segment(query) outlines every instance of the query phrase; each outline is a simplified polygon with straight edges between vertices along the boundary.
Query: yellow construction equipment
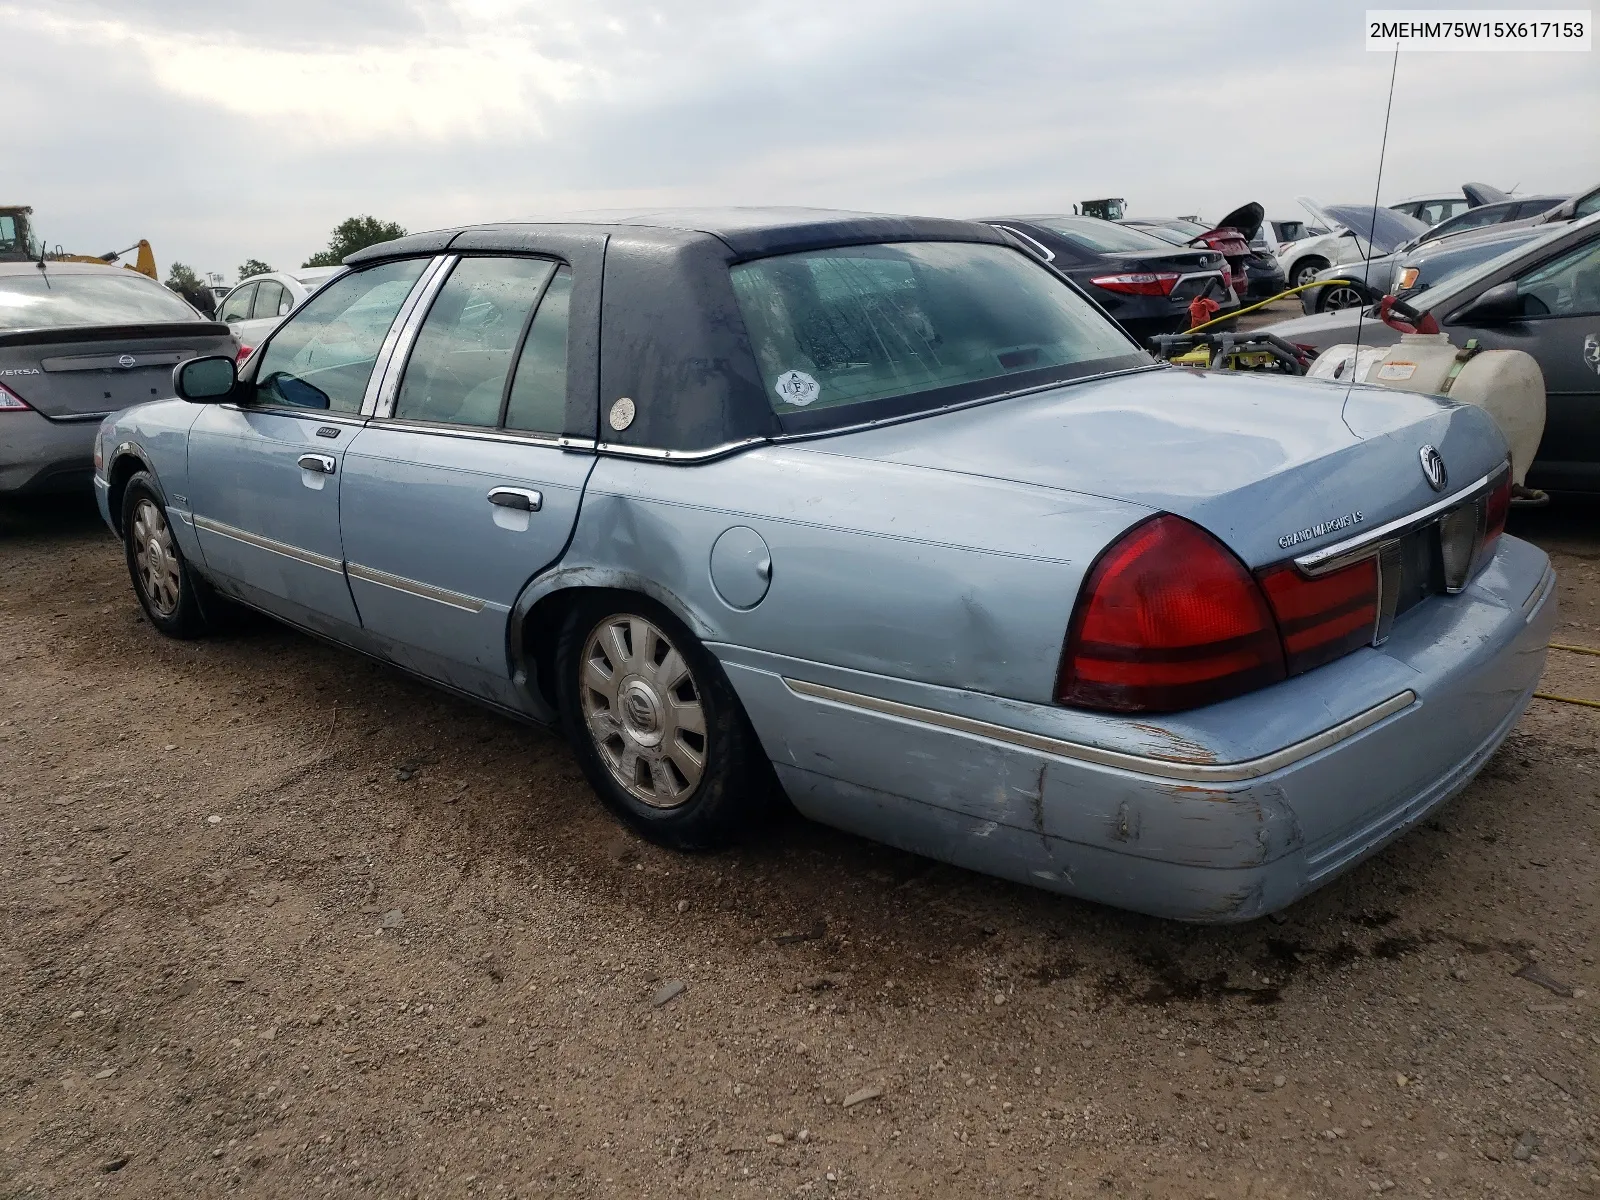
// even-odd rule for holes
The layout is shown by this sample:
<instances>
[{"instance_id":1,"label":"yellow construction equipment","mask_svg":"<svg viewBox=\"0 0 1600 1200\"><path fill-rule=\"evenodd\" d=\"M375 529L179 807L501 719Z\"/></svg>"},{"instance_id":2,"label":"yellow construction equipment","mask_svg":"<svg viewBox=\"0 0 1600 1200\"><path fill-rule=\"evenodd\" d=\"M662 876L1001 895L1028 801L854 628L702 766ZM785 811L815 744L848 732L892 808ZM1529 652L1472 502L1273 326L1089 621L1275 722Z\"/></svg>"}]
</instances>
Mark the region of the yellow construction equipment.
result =
<instances>
[{"instance_id":1,"label":"yellow construction equipment","mask_svg":"<svg viewBox=\"0 0 1600 1200\"><path fill-rule=\"evenodd\" d=\"M120 263L127 269L136 271L160 282L152 248L147 240L141 239L134 245L121 250L93 256L67 253L59 245L52 251L45 251L38 242L32 227L32 206L0 206L0 261L51 261L111 264L120 262L124 255L136 252L135 261Z\"/></svg>"}]
</instances>

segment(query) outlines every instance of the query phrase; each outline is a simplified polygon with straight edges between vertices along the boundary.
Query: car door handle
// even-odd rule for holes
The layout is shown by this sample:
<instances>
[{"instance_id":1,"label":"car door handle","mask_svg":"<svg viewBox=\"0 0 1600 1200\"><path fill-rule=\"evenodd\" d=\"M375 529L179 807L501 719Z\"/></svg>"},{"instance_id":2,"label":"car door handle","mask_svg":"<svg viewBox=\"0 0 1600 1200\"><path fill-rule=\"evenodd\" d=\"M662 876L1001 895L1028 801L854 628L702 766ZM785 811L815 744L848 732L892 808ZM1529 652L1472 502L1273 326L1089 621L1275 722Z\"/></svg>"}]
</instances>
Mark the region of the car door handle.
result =
<instances>
[{"instance_id":1,"label":"car door handle","mask_svg":"<svg viewBox=\"0 0 1600 1200\"><path fill-rule=\"evenodd\" d=\"M336 459L329 455L313 453L307 453L299 457L298 464L302 469L326 475L335 474L336 466Z\"/></svg>"},{"instance_id":2,"label":"car door handle","mask_svg":"<svg viewBox=\"0 0 1600 1200\"><path fill-rule=\"evenodd\" d=\"M534 490L505 487L496 487L488 492L487 498L491 504L498 506L526 512L539 512L542 506L542 494Z\"/></svg>"}]
</instances>

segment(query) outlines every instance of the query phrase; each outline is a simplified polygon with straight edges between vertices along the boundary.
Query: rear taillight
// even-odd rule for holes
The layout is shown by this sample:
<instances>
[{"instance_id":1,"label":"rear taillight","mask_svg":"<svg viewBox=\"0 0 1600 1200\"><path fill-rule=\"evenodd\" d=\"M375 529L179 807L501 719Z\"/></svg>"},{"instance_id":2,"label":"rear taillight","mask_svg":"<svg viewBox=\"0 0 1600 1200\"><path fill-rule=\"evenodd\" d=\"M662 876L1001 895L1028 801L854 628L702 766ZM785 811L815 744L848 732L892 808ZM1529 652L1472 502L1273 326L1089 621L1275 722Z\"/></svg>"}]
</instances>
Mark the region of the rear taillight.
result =
<instances>
[{"instance_id":1,"label":"rear taillight","mask_svg":"<svg viewBox=\"0 0 1600 1200\"><path fill-rule=\"evenodd\" d=\"M1171 293L1181 276L1176 273L1128 273L1091 278L1092 284L1110 291L1136 295L1167 296Z\"/></svg>"},{"instance_id":2,"label":"rear taillight","mask_svg":"<svg viewBox=\"0 0 1600 1200\"><path fill-rule=\"evenodd\" d=\"M241 343L236 353L236 363L243 364L253 351L254 347Z\"/></svg>"},{"instance_id":3,"label":"rear taillight","mask_svg":"<svg viewBox=\"0 0 1600 1200\"><path fill-rule=\"evenodd\" d=\"M1261 590L1243 564L1221 543L1193 523L1165 513L1140 524L1104 552L1091 571L1077 602L1058 677L1057 698L1067 705L1116 711L1173 711L1219 701L1285 678L1286 669L1277 629Z\"/></svg>"},{"instance_id":4,"label":"rear taillight","mask_svg":"<svg viewBox=\"0 0 1600 1200\"><path fill-rule=\"evenodd\" d=\"M1330 661L1373 641L1379 598L1378 559L1370 558L1325 575L1308 579L1291 562L1262 571L1260 581L1277 622L1283 643L1287 673L1292 676Z\"/></svg>"},{"instance_id":5,"label":"rear taillight","mask_svg":"<svg viewBox=\"0 0 1600 1200\"><path fill-rule=\"evenodd\" d=\"M0 412L11 411L30 411L30 406L18 396L3 385L0 385Z\"/></svg>"}]
</instances>

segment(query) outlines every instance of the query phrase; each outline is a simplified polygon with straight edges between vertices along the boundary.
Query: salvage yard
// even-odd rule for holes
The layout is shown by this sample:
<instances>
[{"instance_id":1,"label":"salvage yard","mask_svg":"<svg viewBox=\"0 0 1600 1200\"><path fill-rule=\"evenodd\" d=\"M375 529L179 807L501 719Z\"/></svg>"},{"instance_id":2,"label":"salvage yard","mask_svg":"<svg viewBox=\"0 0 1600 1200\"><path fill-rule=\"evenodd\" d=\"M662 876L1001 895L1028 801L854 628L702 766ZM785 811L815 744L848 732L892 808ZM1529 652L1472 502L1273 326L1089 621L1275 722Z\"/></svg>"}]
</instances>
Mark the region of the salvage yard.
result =
<instances>
[{"instance_id":1,"label":"salvage yard","mask_svg":"<svg viewBox=\"0 0 1600 1200\"><path fill-rule=\"evenodd\" d=\"M682 857L636 840L603 813L563 744L263 619L206 642L173 643L144 623L116 544L85 501L53 501L0 510L0 806L0 1197L244 1195L621 1195L1296 1197L1600 1195L1600 975L1593 956L1600 925L1600 711L1538 700L1481 777L1426 825L1279 918L1232 928L1192 928L1090 906L935 864L791 818L754 846L718 856ZM1560 573L1560 642L1600 647L1600 508L1560 500L1552 511L1514 515L1511 529L1549 549ZM1544 691L1600 699L1600 660L1552 650Z\"/></svg>"}]
</instances>

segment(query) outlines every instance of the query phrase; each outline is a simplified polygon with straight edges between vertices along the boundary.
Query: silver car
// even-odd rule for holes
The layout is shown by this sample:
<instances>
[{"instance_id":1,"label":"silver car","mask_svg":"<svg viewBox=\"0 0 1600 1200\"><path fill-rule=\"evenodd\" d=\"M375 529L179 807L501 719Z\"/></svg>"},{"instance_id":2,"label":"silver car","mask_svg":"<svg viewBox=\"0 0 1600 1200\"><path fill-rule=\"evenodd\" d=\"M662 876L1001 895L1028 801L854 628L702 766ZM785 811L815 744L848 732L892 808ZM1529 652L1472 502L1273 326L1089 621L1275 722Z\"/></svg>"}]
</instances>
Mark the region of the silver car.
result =
<instances>
[{"instance_id":1,"label":"silver car","mask_svg":"<svg viewBox=\"0 0 1600 1200\"><path fill-rule=\"evenodd\" d=\"M319 287L346 270L341 265L269 273L248 277L228 292L218 305L217 319L227 324L239 342L240 359L248 356L288 314L305 302Z\"/></svg>"},{"instance_id":2,"label":"silver car","mask_svg":"<svg viewBox=\"0 0 1600 1200\"><path fill-rule=\"evenodd\" d=\"M226 326L205 320L179 295L134 270L93 264L21 262L0 264L0 495L85 489L90 485L95 427L106 414L146 401L172 396L172 366L194 356L231 352L234 344Z\"/></svg>"},{"instance_id":3,"label":"silver car","mask_svg":"<svg viewBox=\"0 0 1600 1200\"><path fill-rule=\"evenodd\" d=\"M1510 484L1505 440L1482 410L1412 393L1186 370L1157 364L1065 279L983 224L873 214L739 209L437 231L364 250L243 364L215 356L178 368L179 399L144 405L105 423L97 495L155 630L197 637L227 598L245 603L523 720L563 728L600 800L647 838L686 849L726 842L781 793L807 816L927 855L1053 890L1178 918L1239 921L1283 907L1405 831L1468 782L1510 731L1536 686L1556 606L1544 552L1502 532Z\"/></svg>"}]
</instances>

